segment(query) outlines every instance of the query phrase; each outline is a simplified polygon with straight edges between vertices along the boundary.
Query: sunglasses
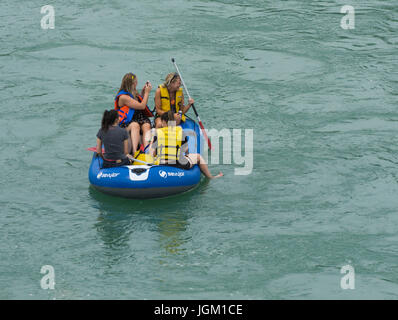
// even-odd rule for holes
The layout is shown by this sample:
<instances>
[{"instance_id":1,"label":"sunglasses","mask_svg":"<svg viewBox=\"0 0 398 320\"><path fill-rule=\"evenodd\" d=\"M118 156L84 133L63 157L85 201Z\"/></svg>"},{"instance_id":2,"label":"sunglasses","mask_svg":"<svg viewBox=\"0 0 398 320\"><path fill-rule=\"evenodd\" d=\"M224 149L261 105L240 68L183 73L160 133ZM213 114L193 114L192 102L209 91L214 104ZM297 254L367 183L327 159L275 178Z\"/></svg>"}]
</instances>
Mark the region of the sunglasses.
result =
<instances>
[{"instance_id":1,"label":"sunglasses","mask_svg":"<svg viewBox=\"0 0 398 320\"><path fill-rule=\"evenodd\" d=\"M168 81L168 85L170 85L170 83L174 81L178 76L179 78L179 74L176 72L175 72L172 78Z\"/></svg>"}]
</instances>

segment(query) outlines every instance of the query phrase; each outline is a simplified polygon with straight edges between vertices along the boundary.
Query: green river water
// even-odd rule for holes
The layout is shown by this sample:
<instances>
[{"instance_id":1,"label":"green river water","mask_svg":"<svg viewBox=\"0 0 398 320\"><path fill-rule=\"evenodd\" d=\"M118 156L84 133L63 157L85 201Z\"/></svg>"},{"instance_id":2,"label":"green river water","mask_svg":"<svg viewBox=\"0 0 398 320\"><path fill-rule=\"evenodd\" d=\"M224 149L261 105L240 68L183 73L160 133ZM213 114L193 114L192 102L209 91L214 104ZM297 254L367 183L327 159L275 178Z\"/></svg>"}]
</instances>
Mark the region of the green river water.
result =
<instances>
[{"instance_id":1,"label":"green river water","mask_svg":"<svg viewBox=\"0 0 398 320\"><path fill-rule=\"evenodd\" d=\"M398 6L396 1L359 0L343 1L237 1L173 0L169 1L81 0L43 2L0 0L0 157L2 182L0 188L0 299L398 299L398 117L397 106L398 84ZM90 187L87 176L92 154L85 148L94 146L103 110L111 107L123 74L132 71L138 76L139 88L149 79L155 88L173 68L170 57L175 57L205 128L253 130L253 168L248 175L236 175L234 170L242 164L209 164L213 174L221 170L226 176L213 181L203 180L194 191L170 198L151 200L131 200L104 195ZM40 8L48 3L55 9L55 29L42 29ZM355 29L342 29L340 8L347 4L355 8ZM40 269L45 265L53 266L55 274L55 289L42 289ZM343 289L341 268L347 264L355 268L355 289ZM149 100L153 108L154 89Z\"/></svg>"}]
</instances>

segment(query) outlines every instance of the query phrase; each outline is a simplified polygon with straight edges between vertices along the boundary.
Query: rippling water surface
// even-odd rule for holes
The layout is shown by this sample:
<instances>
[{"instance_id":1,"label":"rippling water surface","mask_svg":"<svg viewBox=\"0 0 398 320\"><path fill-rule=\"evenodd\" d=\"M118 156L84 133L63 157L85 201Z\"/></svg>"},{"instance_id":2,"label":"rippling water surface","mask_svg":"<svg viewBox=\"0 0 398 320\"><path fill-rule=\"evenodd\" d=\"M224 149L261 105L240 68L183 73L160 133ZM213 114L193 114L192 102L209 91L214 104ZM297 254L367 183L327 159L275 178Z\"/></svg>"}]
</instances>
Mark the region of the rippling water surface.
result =
<instances>
[{"instance_id":1,"label":"rippling water surface","mask_svg":"<svg viewBox=\"0 0 398 320\"><path fill-rule=\"evenodd\" d=\"M342 1L144 1L52 1L55 11L55 30L40 29L42 2L1 0L0 9L0 130L2 181L0 188L0 299L398 299L398 177L397 48L398 6L394 1L354 0L349 3L355 8L355 30L345 30L340 27ZM239 165L210 165L211 171L223 170L225 177L216 181L204 182L192 192L167 199L140 201L121 199L103 195L90 188L87 175L91 154L85 149L94 145L103 109L111 107L122 76L131 71L137 74L140 87L148 79L156 87L173 68L170 57L175 57L206 128L254 129L254 166L251 175L238 176L233 173ZM340 268L347 264L355 267L355 290L342 290ZM55 290L43 290L40 286L42 265L55 267ZM153 91L149 100L153 107Z\"/></svg>"}]
</instances>

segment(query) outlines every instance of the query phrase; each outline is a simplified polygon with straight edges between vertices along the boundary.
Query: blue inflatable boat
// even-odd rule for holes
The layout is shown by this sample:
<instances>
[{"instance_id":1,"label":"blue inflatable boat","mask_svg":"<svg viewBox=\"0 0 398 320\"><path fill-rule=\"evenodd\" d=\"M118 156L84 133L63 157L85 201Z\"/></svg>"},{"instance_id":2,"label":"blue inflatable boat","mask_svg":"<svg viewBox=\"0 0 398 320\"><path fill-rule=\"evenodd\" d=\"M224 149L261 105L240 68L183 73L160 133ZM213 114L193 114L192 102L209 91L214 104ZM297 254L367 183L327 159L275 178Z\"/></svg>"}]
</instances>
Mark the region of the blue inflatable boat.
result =
<instances>
[{"instance_id":1,"label":"blue inflatable boat","mask_svg":"<svg viewBox=\"0 0 398 320\"><path fill-rule=\"evenodd\" d=\"M153 198L170 196L190 190L199 184L201 175L198 165L194 165L191 169L185 170L171 166L159 165L131 165L112 168L102 168L103 160L94 152L89 171L89 180L91 185L96 189L102 192L110 195L131 198ZM188 137L188 147L189 153L202 153L202 138L199 126L195 121L187 119L181 126Z\"/></svg>"}]
</instances>

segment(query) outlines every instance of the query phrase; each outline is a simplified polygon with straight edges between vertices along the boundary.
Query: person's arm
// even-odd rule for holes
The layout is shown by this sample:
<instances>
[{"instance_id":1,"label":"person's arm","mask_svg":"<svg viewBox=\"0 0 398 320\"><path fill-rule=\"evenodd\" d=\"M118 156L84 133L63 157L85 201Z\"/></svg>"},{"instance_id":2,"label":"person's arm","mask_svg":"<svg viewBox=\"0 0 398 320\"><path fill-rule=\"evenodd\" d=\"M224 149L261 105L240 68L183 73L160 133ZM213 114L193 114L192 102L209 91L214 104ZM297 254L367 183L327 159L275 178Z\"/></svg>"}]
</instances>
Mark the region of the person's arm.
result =
<instances>
[{"instance_id":1,"label":"person's arm","mask_svg":"<svg viewBox=\"0 0 398 320\"><path fill-rule=\"evenodd\" d=\"M184 106L184 96L182 93L182 97L181 102L182 106L181 110L184 115L187 111L188 111L192 104L194 104L194 101L191 97L189 100L188 105Z\"/></svg>"},{"instance_id":2,"label":"person's arm","mask_svg":"<svg viewBox=\"0 0 398 320\"><path fill-rule=\"evenodd\" d=\"M183 155L188 154L188 138L186 135L185 138L181 146L181 153L179 154Z\"/></svg>"},{"instance_id":3,"label":"person's arm","mask_svg":"<svg viewBox=\"0 0 398 320\"><path fill-rule=\"evenodd\" d=\"M154 157L155 157L156 149L157 145L156 140L157 142L156 129L152 129L151 131L152 135L151 139L149 143L148 150L149 148L149 154L153 155L151 156ZM155 142L155 147L154 145Z\"/></svg>"},{"instance_id":4,"label":"person's arm","mask_svg":"<svg viewBox=\"0 0 398 320\"><path fill-rule=\"evenodd\" d=\"M124 155L125 154L127 156L129 155L128 144L128 139L125 139L123 142Z\"/></svg>"},{"instance_id":5,"label":"person's arm","mask_svg":"<svg viewBox=\"0 0 398 320\"><path fill-rule=\"evenodd\" d=\"M130 160L134 160L134 157L129 153L128 144L128 139L125 139L123 142L124 153L126 157L130 159Z\"/></svg>"},{"instance_id":6,"label":"person's arm","mask_svg":"<svg viewBox=\"0 0 398 320\"><path fill-rule=\"evenodd\" d=\"M97 139L96 151L97 153L103 160L104 158L102 152L102 140L98 138Z\"/></svg>"},{"instance_id":7,"label":"person's arm","mask_svg":"<svg viewBox=\"0 0 398 320\"><path fill-rule=\"evenodd\" d=\"M146 107L148 101L150 90L151 92L152 87L150 83L145 85L143 89L144 93L142 102L139 102L136 100L127 95L121 95L119 99L119 106L127 106L134 109L139 110L144 110Z\"/></svg>"},{"instance_id":8,"label":"person's arm","mask_svg":"<svg viewBox=\"0 0 398 320\"><path fill-rule=\"evenodd\" d=\"M129 135L127 131L125 130L123 130L123 135L121 141L122 139L123 147L123 152L125 156L131 160L134 160L134 155L133 157L130 153L129 146Z\"/></svg>"},{"instance_id":9,"label":"person's arm","mask_svg":"<svg viewBox=\"0 0 398 320\"><path fill-rule=\"evenodd\" d=\"M143 97L145 94L145 90L147 85L149 84L152 90L152 87L150 81L148 80L144 86L141 91L141 96Z\"/></svg>"}]
</instances>

